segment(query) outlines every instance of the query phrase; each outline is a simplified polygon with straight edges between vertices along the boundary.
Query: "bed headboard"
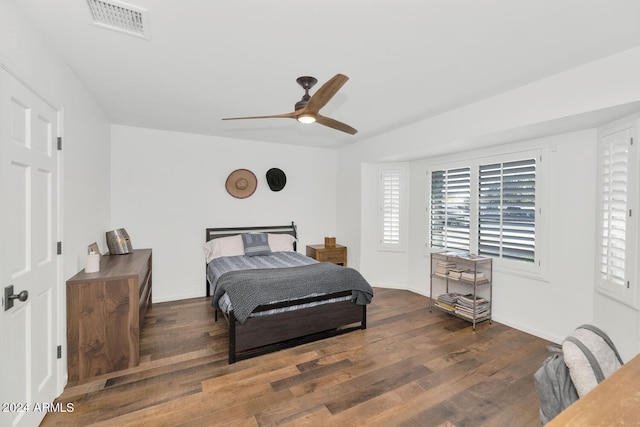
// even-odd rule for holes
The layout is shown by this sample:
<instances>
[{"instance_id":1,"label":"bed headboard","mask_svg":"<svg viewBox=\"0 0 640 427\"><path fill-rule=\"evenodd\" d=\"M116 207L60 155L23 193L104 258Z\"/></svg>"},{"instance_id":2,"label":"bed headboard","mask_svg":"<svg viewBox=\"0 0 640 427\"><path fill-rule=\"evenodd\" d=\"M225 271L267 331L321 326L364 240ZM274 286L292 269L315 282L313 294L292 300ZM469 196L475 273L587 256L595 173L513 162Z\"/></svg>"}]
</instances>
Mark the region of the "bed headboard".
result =
<instances>
[{"instance_id":1,"label":"bed headboard","mask_svg":"<svg viewBox=\"0 0 640 427\"><path fill-rule=\"evenodd\" d=\"M214 238L225 237L245 233L256 233L260 232L280 234L290 234L297 240L297 228L293 221L292 221L290 225L278 226L263 226L241 227L210 228L206 228L206 238L205 243ZM211 297L211 291L208 280L208 279L205 280L206 292L206 296ZM297 251L297 243L294 239L293 246L294 251Z\"/></svg>"},{"instance_id":2,"label":"bed headboard","mask_svg":"<svg viewBox=\"0 0 640 427\"><path fill-rule=\"evenodd\" d=\"M262 226L240 227L212 228L206 228L206 242L214 238L225 237L245 233L258 233L262 232L266 233L285 234L289 234L297 239L297 228L293 221L292 221L290 225L276 226ZM296 240L293 244L294 251L297 250Z\"/></svg>"}]
</instances>

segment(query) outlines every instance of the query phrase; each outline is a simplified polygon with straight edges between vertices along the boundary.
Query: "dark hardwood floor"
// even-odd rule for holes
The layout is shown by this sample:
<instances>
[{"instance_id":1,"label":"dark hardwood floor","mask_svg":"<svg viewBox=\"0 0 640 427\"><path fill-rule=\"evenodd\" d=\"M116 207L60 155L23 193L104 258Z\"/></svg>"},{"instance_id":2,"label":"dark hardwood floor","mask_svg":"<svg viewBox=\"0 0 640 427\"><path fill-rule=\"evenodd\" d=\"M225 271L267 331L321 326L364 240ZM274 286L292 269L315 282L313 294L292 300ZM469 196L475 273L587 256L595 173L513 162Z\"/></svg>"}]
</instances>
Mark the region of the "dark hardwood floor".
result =
<instances>
[{"instance_id":1,"label":"dark hardwood floor","mask_svg":"<svg viewBox=\"0 0 640 427\"><path fill-rule=\"evenodd\" d=\"M135 368L68 385L57 402L73 402L73 413L48 413L41 425L106 426L326 426L423 426L474 427L484 426L539 427L538 402L532 376L548 355L546 347L549 342L495 322L478 324L475 333L469 323L439 311L428 312L428 298L406 291L377 288L373 303L369 306L367 329L227 365L227 333L224 319L214 323L209 300L202 298L155 304L148 312L141 339L141 365Z\"/></svg>"}]
</instances>

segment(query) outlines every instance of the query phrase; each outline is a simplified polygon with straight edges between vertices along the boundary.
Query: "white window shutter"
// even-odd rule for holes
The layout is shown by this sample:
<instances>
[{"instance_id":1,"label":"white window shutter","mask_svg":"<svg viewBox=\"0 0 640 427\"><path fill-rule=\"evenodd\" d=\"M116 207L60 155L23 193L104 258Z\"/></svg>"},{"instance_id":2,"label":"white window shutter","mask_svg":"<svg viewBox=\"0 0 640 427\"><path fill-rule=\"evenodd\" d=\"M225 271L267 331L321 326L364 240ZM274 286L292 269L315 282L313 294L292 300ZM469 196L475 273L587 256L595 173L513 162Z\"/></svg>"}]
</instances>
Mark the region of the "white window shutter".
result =
<instances>
[{"instance_id":1,"label":"white window shutter","mask_svg":"<svg viewBox=\"0 0 640 427\"><path fill-rule=\"evenodd\" d=\"M629 151L631 138L629 128L625 130L608 135L601 139L599 149L599 197L600 225L601 229L599 245L599 263L601 278L603 285L613 291L626 285L626 260L628 216L629 158Z\"/></svg>"},{"instance_id":2,"label":"white window shutter","mask_svg":"<svg viewBox=\"0 0 640 427\"><path fill-rule=\"evenodd\" d=\"M381 189L382 193L381 200L381 244L384 246L388 245L395 246L400 245L400 236L401 180L401 171L398 169L383 169L381 172Z\"/></svg>"},{"instance_id":3,"label":"white window shutter","mask_svg":"<svg viewBox=\"0 0 640 427\"><path fill-rule=\"evenodd\" d=\"M535 262L535 228L536 206L535 199L536 159L528 159L518 161L481 165L479 171L479 213L478 254L506 259L530 262Z\"/></svg>"},{"instance_id":4,"label":"white window shutter","mask_svg":"<svg viewBox=\"0 0 640 427\"><path fill-rule=\"evenodd\" d=\"M441 248L469 250L470 234L470 167L455 169L432 171L431 176L430 201L430 228L429 232L431 248Z\"/></svg>"}]
</instances>

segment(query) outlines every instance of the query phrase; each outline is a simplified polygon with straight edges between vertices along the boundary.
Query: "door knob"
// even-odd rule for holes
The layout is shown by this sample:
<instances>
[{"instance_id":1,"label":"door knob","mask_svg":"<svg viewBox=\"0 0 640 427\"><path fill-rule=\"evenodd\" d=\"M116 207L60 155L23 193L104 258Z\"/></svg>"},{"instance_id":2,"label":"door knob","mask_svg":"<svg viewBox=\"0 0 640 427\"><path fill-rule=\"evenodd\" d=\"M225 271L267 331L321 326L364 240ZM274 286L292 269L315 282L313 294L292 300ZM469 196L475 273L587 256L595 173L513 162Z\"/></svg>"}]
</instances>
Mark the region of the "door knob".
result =
<instances>
[{"instance_id":1,"label":"door knob","mask_svg":"<svg viewBox=\"0 0 640 427\"><path fill-rule=\"evenodd\" d=\"M28 298L29 294L27 290L24 290L17 294L14 294L14 286L10 285L5 288L4 296L5 304L4 310L6 311L13 307L15 298L24 303Z\"/></svg>"}]
</instances>

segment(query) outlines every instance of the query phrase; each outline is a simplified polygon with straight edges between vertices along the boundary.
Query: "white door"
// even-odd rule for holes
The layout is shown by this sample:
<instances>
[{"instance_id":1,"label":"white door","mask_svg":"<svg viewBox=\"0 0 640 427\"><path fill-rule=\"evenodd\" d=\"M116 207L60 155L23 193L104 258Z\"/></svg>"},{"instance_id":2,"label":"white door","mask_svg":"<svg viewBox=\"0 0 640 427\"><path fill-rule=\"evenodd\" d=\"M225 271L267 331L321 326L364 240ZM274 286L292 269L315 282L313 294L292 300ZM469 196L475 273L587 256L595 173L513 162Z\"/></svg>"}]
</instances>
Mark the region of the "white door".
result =
<instances>
[{"instance_id":1,"label":"white door","mask_svg":"<svg viewBox=\"0 0 640 427\"><path fill-rule=\"evenodd\" d=\"M0 287L3 299L0 314L0 426L37 426L46 413L38 410L45 403L51 403L57 395L56 390L58 381L56 332L58 327L58 258L57 254L58 166L57 142L58 120L56 111L4 69L0 68ZM23 291L29 292L26 301L5 297L7 287L12 285L17 296ZM10 298L14 307L8 308Z\"/></svg>"}]
</instances>

